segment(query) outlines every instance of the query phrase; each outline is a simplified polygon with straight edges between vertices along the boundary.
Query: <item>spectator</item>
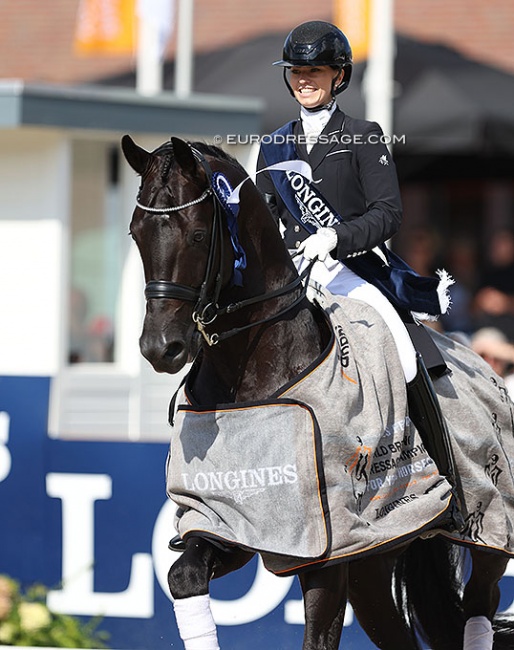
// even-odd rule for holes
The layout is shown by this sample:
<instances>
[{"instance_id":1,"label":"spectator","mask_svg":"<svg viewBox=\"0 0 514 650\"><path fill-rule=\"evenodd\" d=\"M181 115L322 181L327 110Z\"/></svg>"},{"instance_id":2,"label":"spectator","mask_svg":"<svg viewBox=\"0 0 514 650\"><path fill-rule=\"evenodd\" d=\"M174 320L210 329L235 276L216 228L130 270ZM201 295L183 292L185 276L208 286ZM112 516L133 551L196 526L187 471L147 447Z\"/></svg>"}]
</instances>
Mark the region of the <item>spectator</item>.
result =
<instances>
[{"instance_id":1,"label":"spectator","mask_svg":"<svg viewBox=\"0 0 514 650\"><path fill-rule=\"evenodd\" d=\"M475 332L471 338L471 347L476 352L485 360L489 363L495 372L504 379L507 389L511 398L514 398L514 376L513 372L514 364L514 345L508 342L507 338L499 329L490 327L482 328Z\"/></svg>"},{"instance_id":2,"label":"spectator","mask_svg":"<svg viewBox=\"0 0 514 650\"><path fill-rule=\"evenodd\" d=\"M495 327L503 332L510 341L514 342L514 233L511 229L503 228L494 234L490 242L487 265L484 270L480 287L474 298L474 316L476 328L489 327Z\"/></svg>"}]
</instances>

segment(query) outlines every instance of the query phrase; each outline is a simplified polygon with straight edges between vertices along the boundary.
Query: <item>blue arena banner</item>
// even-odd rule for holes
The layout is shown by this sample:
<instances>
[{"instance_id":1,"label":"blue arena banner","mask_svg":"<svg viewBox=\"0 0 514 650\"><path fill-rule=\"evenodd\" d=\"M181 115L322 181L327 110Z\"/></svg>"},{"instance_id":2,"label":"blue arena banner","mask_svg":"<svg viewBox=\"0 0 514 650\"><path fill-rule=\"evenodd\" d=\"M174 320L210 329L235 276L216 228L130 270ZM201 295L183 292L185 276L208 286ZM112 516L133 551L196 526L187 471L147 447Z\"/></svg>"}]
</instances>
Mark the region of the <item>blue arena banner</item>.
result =
<instances>
[{"instance_id":1,"label":"blue arena banner","mask_svg":"<svg viewBox=\"0 0 514 650\"><path fill-rule=\"evenodd\" d=\"M2 513L0 571L18 580L25 586L40 582L50 588L49 607L65 613L88 617L100 614L103 618L100 628L110 633L110 648L122 650L157 650L181 647L166 586L166 574L171 563L179 556L166 548L173 533L173 505L166 499L164 473L167 445L129 442L67 441L49 439L47 429L50 378L0 377L0 500ZM268 573L256 559L239 571L212 583L213 612L218 625L220 646L227 649L261 650L265 648L284 650L301 648L303 633L301 592L296 578L278 578ZM349 611L341 645L351 650L370 650L375 647L365 636ZM501 610L511 607L514 599L514 582L506 575L502 581Z\"/></svg>"}]
</instances>

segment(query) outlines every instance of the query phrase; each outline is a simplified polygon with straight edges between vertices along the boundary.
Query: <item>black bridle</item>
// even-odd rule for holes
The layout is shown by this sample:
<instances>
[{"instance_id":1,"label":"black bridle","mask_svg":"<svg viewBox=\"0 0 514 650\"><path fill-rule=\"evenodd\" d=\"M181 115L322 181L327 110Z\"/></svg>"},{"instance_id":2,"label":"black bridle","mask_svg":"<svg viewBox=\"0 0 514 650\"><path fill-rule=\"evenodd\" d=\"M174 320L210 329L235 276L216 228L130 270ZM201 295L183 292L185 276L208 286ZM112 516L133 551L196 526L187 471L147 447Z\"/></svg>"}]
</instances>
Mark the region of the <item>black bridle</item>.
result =
<instances>
[{"instance_id":1,"label":"black bridle","mask_svg":"<svg viewBox=\"0 0 514 650\"><path fill-rule=\"evenodd\" d=\"M173 299L195 303L192 318L202 335L210 346L245 330L278 318L293 308L302 301L306 294L308 281L304 282L310 274L313 262L293 281L270 292L221 307L218 303L222 288L222 277L224 254L222 219L224 208L211 186L213 171L201 152L191 146L191 150L195 158L203 167L210 185L198 198L184 204L167 208L155 208L141 204L138 197L135 204L144 211L169 217L168 213L192 207L211 196L213 201L213 223L206 270L203 282L199 288L193 288L174 282L163 280L149 280L145 287L145 296L147 301L153 299ZM213 323L218 316L235 312L244 307L271 299L291 292L301 285L302 290L296 299L276 314L258 321L220 333L208 334L204 328ZM219 262L215 270L216 257Z\"/></svg>"}]
</instances>

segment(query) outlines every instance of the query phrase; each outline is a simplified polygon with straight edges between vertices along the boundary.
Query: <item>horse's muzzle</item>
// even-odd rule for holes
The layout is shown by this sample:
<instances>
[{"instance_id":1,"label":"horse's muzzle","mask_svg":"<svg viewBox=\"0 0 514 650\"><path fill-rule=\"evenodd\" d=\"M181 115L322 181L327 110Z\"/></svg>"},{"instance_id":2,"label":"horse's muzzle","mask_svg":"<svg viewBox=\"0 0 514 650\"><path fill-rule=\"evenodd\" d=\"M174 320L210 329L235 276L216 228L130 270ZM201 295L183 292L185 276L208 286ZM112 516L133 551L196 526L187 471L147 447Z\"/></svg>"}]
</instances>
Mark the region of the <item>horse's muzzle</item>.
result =
<instances>
[{"instance_id":1,"label":"horse's muzzle","mask_svg":"<svg viewBox=\"0 0 514 650\"><path fill-rule=\"evenodd\" d=\"M143 332L140 341L140 347L142 355L146 358L157 372L174 374L180 371L188 361L189 353L188 347L184 341L178 340L166 342L161 339L157 340L152 337L148 336Z\"/></svg>"},{"instance_id":2,"label":"horse's muzzle","mask_svg":"<svg viewBox=\"0 0 514 650\"><path fill-rule=\"evenodd\" d=\"M147 301L147 308L142 333L139 341L141 353L150 363L157 372L173 374L179 373L189 360L189 352L194 334L195 326L191 317L191 304L170 300L152 299Z\"/></svg>"}]
</instances>

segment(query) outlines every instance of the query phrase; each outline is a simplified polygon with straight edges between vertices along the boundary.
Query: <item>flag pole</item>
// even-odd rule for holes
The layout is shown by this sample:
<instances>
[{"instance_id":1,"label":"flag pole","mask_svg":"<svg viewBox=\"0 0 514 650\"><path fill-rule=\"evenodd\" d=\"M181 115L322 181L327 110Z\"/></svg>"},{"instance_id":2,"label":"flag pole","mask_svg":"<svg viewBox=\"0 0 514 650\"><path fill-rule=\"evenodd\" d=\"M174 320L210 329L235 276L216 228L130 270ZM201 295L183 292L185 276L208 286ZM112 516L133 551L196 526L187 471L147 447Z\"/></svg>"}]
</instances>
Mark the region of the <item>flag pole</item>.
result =
<instances>
[{"instance_id":1,"label":"flag pole","mask_svg":"<svg viewBox=\"0 0 514 650\"><path fill-rule=\"evenodd\" d=\"M142 95L156 95L163 91L163 77L164 59L168 42L173 31L175 10L175 0L135 0L136 14L138 21L138 32L136 66L136 88Z\"/></svg>"},{"instance_id":2,"label":"flag pole","mask_svg":"<svg viewBox=\"0 0 514 650\"><path fill-rule=\"evenodd\" d=\"M193 33L194 19L194 0L179 0L177 39L177 45L175 61L175 91L178 97L186 97L190 95L192 91L193 67L194 45Z\"/></svg>"},{"instance_id":3,"label":"flag pole","mask_svg":"<svg viewBox=\"0 0 514 650\"><path fill-rule=\"evenodd\" d=\"M364 81L364 89L366 104L366 119L378 122L387 136L393 136L393 87L395 50L394 27L394 0L372 0L371 15L370 44L368 60Z\"/></svg>"},{"instance_id":4,"label":"flag pole","mask_svg":"<svg viewBox=\"0 0 514 650\"><path fill-rule=\"evenodd\" d=\"M140 14L138 22L138 33L136 63L136 89L139 94L147 96L151 96L159 94L162 90L163 78L163 62L161 56L160 48L159 29L157 24L146 16Z\"/></svg>"}]
</instances>

